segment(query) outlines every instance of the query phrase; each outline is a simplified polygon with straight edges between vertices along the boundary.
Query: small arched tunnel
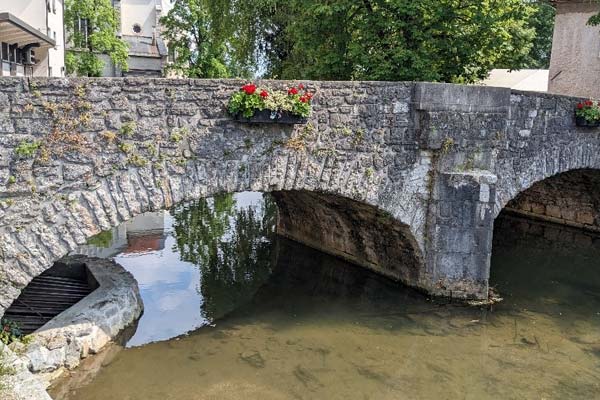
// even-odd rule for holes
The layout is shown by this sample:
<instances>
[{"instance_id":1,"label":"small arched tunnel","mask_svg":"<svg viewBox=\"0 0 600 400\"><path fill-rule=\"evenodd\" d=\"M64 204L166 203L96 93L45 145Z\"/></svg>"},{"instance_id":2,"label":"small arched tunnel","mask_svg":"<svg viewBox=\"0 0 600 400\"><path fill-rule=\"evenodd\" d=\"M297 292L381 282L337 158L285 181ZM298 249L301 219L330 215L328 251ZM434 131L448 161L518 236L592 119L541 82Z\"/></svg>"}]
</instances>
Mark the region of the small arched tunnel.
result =
<instances>
[{"instance_id":1,"label":"small arched tunnel","mask_svg":"<svg viewBox=\"0 0 600 400\"><path fill-rule=\"evenodd\" d=\"M567 304L587 291L597 293L600 289L600 270L592 267L600 253L600 169L577 169L555 175L535 183L508 202L495 221L490 276L490 285L498 289L502 297L509 295L516 299L527 299L528 305L523 307L538 307L540 299L555 296L570 296L560 300ZM580 303L591 300L581 298Z\"/></svg>"}]
</instances>

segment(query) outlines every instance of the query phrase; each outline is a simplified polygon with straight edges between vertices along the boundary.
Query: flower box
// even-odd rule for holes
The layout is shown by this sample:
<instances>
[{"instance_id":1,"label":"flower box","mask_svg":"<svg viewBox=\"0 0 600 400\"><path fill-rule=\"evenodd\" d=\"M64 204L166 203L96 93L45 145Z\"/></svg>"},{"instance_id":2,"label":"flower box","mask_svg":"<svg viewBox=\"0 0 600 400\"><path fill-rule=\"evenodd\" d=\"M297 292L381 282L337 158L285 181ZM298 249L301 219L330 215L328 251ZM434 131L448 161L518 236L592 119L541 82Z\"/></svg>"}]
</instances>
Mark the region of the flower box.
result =
<instances>
[{"instance_id":1,"label":"flower box","mask_svg":"<svg viewBox=\"0 0 600 400\"><path fill-rule=\"evenodd\" d=\"M596 120L591 122L580 116L576 116L576 125L579 127L587 127L589 128L600 127L600 120Z\"/></svg>"},{"instance_id":2,"label":"flower box","mask_svg":"<svg viewBox=\"0 0 600 400\"><path fill-rule=\"evenodd\" d=\"M227 108L229 115L236 121L246 123L263 124L268 123L293 125L307 123L311 112L311 100L314 94L307 90L303 84L289 88L285 91L281 90L273 90L266 88L260 88L252 82L241 87L241 89L233 94L229 100Z\"/></svg>"},{"instance_id":3,"label":"flower box","mask_svg":"<svg viewBox=\"0 0 600 400\"><path fill-rule=\"evenodd\" d=\"M586 127L591 128L600 126L600 102L595 102L591 100L584 100L586 101L579 102L576 106L575 113L576 125L580 127Z\"/></svg>"},{"instance_id":4,"label":"flower box","mask_svg":"<svg viewBox=\"0 0 600 400\"><path fill-rule=\"evenodd\" d=\"M286 125L303 124L307 123L308 119L307 118L292 114L286 111L260 110L262 111L256 111L251 117L247 118L239 114L233 117L235 121L249 123L254 123L258 124L263 123L286 124Z\"/></svg>"}]
</instances>

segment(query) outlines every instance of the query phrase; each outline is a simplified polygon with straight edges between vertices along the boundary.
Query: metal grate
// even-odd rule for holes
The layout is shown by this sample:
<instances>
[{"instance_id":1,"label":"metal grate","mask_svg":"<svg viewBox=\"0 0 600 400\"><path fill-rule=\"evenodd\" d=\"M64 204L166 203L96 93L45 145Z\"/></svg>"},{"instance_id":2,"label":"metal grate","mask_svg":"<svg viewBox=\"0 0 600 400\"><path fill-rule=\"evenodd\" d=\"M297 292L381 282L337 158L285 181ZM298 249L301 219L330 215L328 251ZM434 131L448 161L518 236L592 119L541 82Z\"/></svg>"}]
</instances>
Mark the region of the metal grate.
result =
<instances>
[{"instance_id":1,"label":"metal grate","mask_svg":"<svg viewBox=\"0 0 600 400\"><path fill-rule=\"evenodd\" d=\"M77 274L69 273L70 276L57 276L53 268L32 280L5 313L4 318L17 323L24 334L28 334L34 332L60 313L71 307L92 292L97 286L92 283L87 275L87 268L83 265L78 265L84 270Z\"/></svg>"}]
</instances>

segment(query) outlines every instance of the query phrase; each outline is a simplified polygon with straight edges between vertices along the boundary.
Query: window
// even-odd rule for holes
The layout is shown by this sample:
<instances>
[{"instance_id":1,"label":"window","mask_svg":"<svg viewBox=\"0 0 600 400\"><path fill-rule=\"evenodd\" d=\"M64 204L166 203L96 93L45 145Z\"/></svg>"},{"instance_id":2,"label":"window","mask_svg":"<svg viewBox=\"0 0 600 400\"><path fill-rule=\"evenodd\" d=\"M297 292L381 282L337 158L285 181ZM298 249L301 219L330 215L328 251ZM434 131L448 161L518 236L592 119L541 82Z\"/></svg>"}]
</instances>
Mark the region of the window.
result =
<instances>
[{"instance_id":1,"label":"window","mask_svg":"<svg viewBox=\"0 0 600 400\"><path fill-rule=\"evenodd\" d=\"M168 48L168 56L167 61L171 63L174 63L176 60L176 51L174 46L169 45Z\"/></svg>"},{"instance_id":2,"label":"window","mask_svg":"<svg viewBox=\"0 0 600 400\"><path fill-rule=\"evenodd\" d=\"M75 22L73 43L75 47L87 47L89 38L89 31L88 20L84 18L78 18Z\"/></svg>"},{"instance_id":3,"label":"window","mask_svg":"<svg viewBox=\"0 0 600 400\"><path fill-rule=\"evenodd\" d=\"M136 33L140 33L141 31L142 30L140 25L136 23L136 24L133 25L133 32Z\"/></svg>"},{"instance_id":4,"label":"window","mask_svg":"<svg viewBox=\"0 0 600 400\"><path fill-rule=\"evenodd\" d=\"M9 62L14 63L18 62L17 61L17 44L12 44L14 45L9 45Z\"/></svg>"},{"instance_id":5,"label":"window","mask_svg":"<svg viewBox=\"0 0 600 400\"><path fill-rule=\"evenodd\" d=\"M2 42L1 49L1 56L3 61L9 61L9 47L8 43Z\"/></svg>"}]
</instances>

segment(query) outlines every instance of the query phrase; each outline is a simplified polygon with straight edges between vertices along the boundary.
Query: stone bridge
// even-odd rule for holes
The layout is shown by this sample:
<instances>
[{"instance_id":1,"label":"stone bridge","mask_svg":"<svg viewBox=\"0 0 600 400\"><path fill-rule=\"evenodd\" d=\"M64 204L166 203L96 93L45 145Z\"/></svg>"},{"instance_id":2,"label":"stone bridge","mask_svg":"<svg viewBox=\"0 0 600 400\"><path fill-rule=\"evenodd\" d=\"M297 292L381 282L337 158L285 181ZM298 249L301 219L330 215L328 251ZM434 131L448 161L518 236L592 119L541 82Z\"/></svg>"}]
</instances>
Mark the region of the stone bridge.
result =
<instances>
[{"instance_id":1,"label":"stone bridge","mask_svg":"<svg viewBox=\"0 0 600 400\"><path fill-rule=\"evenodd\" d=\"M296 126L254 125L233 122L224 111L229 97L244 82L231 80L102 79L47 79L0 78L0 316L30 280L90 237L146 211L166 209L178 203L223 192L258 191L273 193L280 209L278 232L433 294L465 298L487 298L494 218L508 205L510 209L596 230L600 199L593 189L600 186L593 170L600 168L600 131L575 127L573 112L577 99L505 89L443 84L390 82L303 82L316 94L309 124ZM293 83L267 80L263 85L282 89Z\"/></svg>"}]
</instances>

